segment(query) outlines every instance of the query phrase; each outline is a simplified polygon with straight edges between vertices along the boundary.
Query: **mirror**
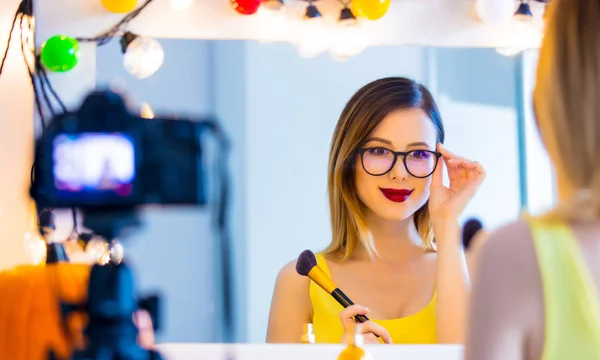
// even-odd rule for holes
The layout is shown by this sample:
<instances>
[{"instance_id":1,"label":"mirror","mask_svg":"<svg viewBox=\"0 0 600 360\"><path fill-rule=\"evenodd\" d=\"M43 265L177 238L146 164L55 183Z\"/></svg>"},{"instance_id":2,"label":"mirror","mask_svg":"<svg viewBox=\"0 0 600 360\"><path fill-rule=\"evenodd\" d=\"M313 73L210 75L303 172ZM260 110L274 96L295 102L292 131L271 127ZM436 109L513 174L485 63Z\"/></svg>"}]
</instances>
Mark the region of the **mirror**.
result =
<instances>
[{"instance_id":1,"label":"mirror","mask_svg":"<svg viewBox=\"0 0 600 360\"><path fill-rule=\"evenodd\" d=\"M502 55L492 49L427 48L417 47L373 47L341 63L325 55L310 59L301 58L290 44L233 41L203 41L159 39L164 51L164 64L154 75L142 80L134 78L125 70L118 41L97 49L97 84L100 88L117 87L128 93L137 109L146 103L156 115L215 115L226 129L233 145L230 166L232 185L232 202L230 210L231 235L235 244L236 306L236 340L243 342L264 342L271 298L276 275L283 265L297 257L303 249L321 250L327 246L330 238L329 212L327 198L327 161L332 134L341 111L354 92L372 80L390 76L407 76L428 86L439 106L446 130L446 144L454 153L482 162L488 171L486 181L462 218L478 217L488 229L518 217L521 207L520 152L518 114L522 101L517 76L518 58ZM125 252L132 257L142 290L159 290L164 296L162 331L156 337L162 342L219 342L217 298L214 257L216 250L211 239L210 218L206 210L174 209L152 209L144 213L146 227L125 244Z\"/></svg>"}]
</instances>

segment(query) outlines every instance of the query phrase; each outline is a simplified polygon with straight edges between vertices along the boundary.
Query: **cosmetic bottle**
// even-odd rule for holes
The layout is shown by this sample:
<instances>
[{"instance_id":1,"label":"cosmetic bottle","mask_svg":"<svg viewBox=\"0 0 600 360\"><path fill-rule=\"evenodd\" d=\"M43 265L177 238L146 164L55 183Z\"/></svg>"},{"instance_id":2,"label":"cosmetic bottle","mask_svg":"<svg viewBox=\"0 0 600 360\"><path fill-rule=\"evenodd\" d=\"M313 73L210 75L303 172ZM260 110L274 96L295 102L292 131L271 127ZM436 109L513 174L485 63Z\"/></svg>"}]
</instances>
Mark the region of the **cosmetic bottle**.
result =
<instances>
[{"instance_id":1,"label":"cosmetic bottle","mask_svg":"<svg viewBox=\"0 0 600 360\"><path fill-rule=\"evenodd\" d=\"M313 329L313 324L311 323L307 323L303 325L303 331L301 339L301 343L306 344L314 344L315 342L315 335Z\"/></svg>"},{"instance_id":2,"label":"cosmetic bottle","mask_svg":"<svg viewBox=\"0 0 600 360\"><path fill-rule=\"evenodd\" d=\"M364 348L364 336L362 333L360 324L355 324L353 329L349 329L348 333L345 338L346 348L342 351L338 357L338 360L373 360L373 358Z\"/></svg>"}]
</instances>

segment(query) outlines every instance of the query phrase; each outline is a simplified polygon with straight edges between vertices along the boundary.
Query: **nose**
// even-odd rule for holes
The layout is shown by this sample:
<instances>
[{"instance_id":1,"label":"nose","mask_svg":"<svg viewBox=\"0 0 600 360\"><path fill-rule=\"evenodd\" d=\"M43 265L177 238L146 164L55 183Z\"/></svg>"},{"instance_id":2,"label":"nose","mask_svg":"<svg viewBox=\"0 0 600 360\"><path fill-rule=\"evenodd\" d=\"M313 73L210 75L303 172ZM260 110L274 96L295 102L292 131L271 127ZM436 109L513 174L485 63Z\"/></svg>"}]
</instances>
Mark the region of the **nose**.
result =
<instances>
[{"instance_id":1,"label":"nose","mask_svg":"<svg viewBox=\"0 0 600 360\"><path fill-rule=\"evenodd\" d=\"M390 175L392 179L400 179L404 180L408 177L408 173L406 169L404 164L403 159L400 155L396 162L391 170L390 169L389 175Z\"/></svg>"}]
</instances>

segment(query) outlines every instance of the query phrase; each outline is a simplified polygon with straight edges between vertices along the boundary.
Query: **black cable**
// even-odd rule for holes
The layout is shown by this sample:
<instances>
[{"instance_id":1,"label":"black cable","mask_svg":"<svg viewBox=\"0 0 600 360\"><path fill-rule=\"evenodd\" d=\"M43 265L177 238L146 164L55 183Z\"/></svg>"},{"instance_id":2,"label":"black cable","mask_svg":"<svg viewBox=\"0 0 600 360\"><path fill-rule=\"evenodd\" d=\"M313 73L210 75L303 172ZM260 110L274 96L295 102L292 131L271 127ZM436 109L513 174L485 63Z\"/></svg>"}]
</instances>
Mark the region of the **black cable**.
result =
<instances>
[{"instance_id":1,"label":"black cable","mask_svg":"<svg viewBox=\"0 0 600 360\"><path fill-rule=\"evenodd\" d=\"M18 19L21 13L21 4L15 13L12 24L10 29L6 48L2 59L0 63L0 77L2 73L4 68L4 67L8 54L10 47L12 36L12 34L15 28Z\"/></svg>"},{"instance_id":2,"label":"black cable","mask_svg":"<svg viewBox=\"0 0 600 360\"><path fill-rule=\"evenodd\" d=\"M122 28L130 22L140 14L153 0L146 0L145 3L138 8L129 13L120 21L110 29L104 33L94 37L90 38L75 38L81 42L95 42L97 46L107 45L113 38L117 36L119 32L123 31Z\"/></svg>"}]
</instances>

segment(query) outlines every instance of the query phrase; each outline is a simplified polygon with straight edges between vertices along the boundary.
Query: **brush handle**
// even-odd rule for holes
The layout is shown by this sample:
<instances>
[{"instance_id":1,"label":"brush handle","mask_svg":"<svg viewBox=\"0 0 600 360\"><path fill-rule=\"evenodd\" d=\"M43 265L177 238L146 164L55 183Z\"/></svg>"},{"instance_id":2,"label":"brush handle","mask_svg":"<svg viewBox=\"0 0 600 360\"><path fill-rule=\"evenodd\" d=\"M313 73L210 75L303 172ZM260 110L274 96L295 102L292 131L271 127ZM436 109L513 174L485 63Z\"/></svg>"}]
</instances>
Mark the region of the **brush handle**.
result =
<instances>
[{"instance_id":1,"label":"brush handle","mask_svg":"<svg viewBox=\"0 0 600 360\"><path fill-rule=\"evenodd\" d=\"M332 292L331 294L334 298L339 303L345 308L355 304L347 297L343 291L338 288L335 288ZM355 321L361 323L363 323L370 320L368 317L364 315L356 315L355 317Z\"/></svg>"}]
</instances>

